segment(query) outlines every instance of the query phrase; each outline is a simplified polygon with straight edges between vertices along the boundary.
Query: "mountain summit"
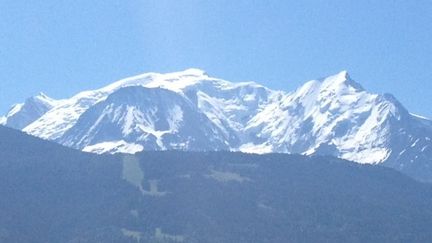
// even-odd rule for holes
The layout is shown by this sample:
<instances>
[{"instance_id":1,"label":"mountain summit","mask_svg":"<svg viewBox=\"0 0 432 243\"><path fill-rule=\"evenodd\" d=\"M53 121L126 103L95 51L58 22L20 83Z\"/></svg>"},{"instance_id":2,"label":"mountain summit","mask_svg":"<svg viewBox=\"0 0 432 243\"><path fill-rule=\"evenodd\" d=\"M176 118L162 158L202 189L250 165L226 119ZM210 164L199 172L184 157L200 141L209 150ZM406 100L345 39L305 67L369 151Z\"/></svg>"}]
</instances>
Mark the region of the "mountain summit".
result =
<instances>
[{"instance_id":1,"label":"mountain summit","mask_svg":"<svg viewBox=\"0 0 432 243\"><path fill-rule=\"evenodd\" d=\"M169 150L174 149L199 151L216 150L228 150L255 153L268 153L272 152L329 155L361 163L386 165L406 172L424 180L432 180L432 121L411 114L390 94L371 94L351 78L346 70L323 79L309 81L293 92L275 91L253 82L234 83L209 76L200 69L189 69L185 71L165 74L148 73L124 79L97 90L82 92L68 99L55 101L46 97L32 98L14 108L2 119L2 123L36 136L89 152L104 153L115 153L120 152L133 153L143 150Z\"/></svg>"},{"instance_id":2,"label":"mountain summit","mask_svg":"<svg viewBox=\"0 0 432 243\"><path fill-rule=\"evenodd\" d=\"M37 95L26 99L24 103L20 103L13 106L6 115L1 119L0 117L0 124L5 125L12 128L18 129L22 129L24 128L39 118L52 108L57 105L57 101L49 97L42 92Z\"/></svg>"},{"instance_id":3,"label":"mountain summit","mask_svg":"<svg viewBox=\"0 0 432 243\"><path fill-rule=\"evenodd\" d=\"M337 74L332 76L330 76L319 81L322 83L321 88L322 89L332 90L336 91L340 91L344 89L348 89L358 91L362 91L364 90L362 86L358 83L351 79L349 73L345 70Z\"/></svg>"}]
</instances>

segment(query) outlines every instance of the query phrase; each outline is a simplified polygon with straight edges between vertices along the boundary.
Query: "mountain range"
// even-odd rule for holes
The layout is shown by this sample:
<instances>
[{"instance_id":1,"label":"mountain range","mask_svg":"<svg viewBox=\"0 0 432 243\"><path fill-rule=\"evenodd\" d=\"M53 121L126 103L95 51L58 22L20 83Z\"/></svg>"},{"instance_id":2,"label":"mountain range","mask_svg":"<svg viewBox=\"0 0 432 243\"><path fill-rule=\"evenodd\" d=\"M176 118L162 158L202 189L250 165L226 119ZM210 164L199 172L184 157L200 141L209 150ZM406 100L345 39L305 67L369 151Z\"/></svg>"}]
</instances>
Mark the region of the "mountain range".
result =
<instances>
[{"instance_id":1,"label":"mountain range","mask_svg":"<svg viewBox=\"0 0 432 243\"><path fill-rule=\"evenodd\" d=\"M81 92L70 98L55 100L43 94L29 98L24 103L14 105L6 115L0 119L0 124L24 131L29 134L87 152L102 153L135 153L143 150L236 151L251 153L284 153L310 155L329 155L364 164L380 164L394 168L421 180L432 181L432 121L409 112L396 98L389 94L372 94L351 78L346 71L322 79L309 81L293 92L277 91L253 82L234 83L207 75L203 70L189 69L185 71L165 74L148 73L121 80L100 89Z\"/></svg>"}]
</instances>

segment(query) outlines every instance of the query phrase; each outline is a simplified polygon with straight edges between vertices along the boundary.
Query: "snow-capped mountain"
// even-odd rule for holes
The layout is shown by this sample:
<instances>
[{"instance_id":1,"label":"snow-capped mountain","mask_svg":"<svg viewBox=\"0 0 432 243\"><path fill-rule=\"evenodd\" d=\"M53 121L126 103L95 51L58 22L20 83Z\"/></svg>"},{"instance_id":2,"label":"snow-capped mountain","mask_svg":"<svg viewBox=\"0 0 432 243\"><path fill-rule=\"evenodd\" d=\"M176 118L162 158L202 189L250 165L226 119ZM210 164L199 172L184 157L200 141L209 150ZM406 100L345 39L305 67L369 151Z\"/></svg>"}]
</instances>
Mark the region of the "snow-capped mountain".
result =
<instances>
[{"instance_id":1,"label":"snow-capped mountain","mask_svg":"<svg viewBox=\"0 0 432 243\"><path fill-rule=\"evenodd\" d=\"M246 127L247 133L255 135L262 143L243 144L239 149L243 151L255 151L292 153L330 155L353 161L372 164L381 163L402 170L412 170L416 174L427 172L423 177L431 176L429 167L432 163L432 128L431 121L411 114L390 94L381 95L368 93L362 86L351 79L346 70L336 75L320 80L315 80L308 82L294 92L283 96L279 101L268 106L255 117L250 120Z\"/></svg>"},{"instance_id":2,"label":"snow-capped mountain","mask_svg":"<svg viewBox=\"0 0 432 243\"><path fill-rule=\"evenodd\" d=\"M260 149L266 152L276 151L288 153L323 154L329 154L363 163L372 163L384 161L389 155L390 151L387 146L388 138L388 131L386 122L393 117L399 120L403 117L410 116L398 102L389 95L383 95L369 94L357 83L351 80L348 73L344 71L336 75L320 80L310 81L294 92L283 96L278 103L273 103L248 122L245 130L255 134L257 140L261 139L262 143L245 145L242 146L253 151Z\"/></svg>"},{"instance_id":3,"label":"snow-capped mountain","mask_svg":"<svg viewBox=\"0 0 432 243\"><path fill-rule=\"evenodd\" d=\"M5 116L0 119L0 124L5 125L12 128L18 129L22 129L24 128L39 118L52 108L57 105L57 101L53 99L42 93L37 95L26 99L24 103L20 103L13 106Z\"/></svg>"},{"instance_id":4,"label":"snow-capped mountain","mask_svg":"<svg viewBox=\"0 0 432 243\"><path fill-rule=\"evenodd\" d=\"M432 161L432 121L409 113L392 95L386 94L380 95L367 92L362 86L351 79L346 71L323 79L310 81L293 92L275 91L253 82L235 83L216 78L209 77L203 70L189 69L182 72L164 74L148 73L121 80L97 90L82 92L68 99L56 101L49 107L24 126L16 127L30 134L76 148L97 153L110 152L127 152L132 153L142 150L180 149L185 150L228 150L259 153L273 152L330 155L362 163L380 163L413 173L426 173L423 177L432 177L432 168L428 168Z\"/></svg>"},{"instance_id":5,"label":"snow-capped mountain","mask_svg":"<svg viewBox=\"0 0 432 243\"><path fill-rule=\"evenodd\" d=\"M118 89L104 100L94 105L81 115L76 124L62 136L59 142L65 145L91 152L126 152L133 153L143 150L161 150L174 149L198 151L215 150L228 150L229 146L220 129L216 126L193 104L186 98L175 92L160 88L147 88L139 86L132 86Z\"/></svg>"}]
</instances>

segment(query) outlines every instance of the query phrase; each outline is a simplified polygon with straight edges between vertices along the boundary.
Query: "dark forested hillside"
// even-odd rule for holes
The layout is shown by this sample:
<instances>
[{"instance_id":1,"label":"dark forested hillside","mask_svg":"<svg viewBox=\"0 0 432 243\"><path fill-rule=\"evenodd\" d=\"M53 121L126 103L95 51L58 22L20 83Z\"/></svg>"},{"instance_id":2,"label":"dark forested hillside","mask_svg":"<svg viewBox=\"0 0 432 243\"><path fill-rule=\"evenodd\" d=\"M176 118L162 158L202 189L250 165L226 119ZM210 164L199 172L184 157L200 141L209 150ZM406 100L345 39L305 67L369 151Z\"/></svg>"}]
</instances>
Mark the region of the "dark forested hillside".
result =
<instances>
[{"instance_id":1,"label":"dark forested hillside","mask_svg":"<svg viewBox=\"0 0 432 243\"><path fill-rule=\"evenodd\" d=\"M417 182L393 170L378 166L366 166L328 157L310 157L278 154L258 155L224 152L195 153L191 152L146 152L134 155L99 155L83 153L32 137L0 126L0 242L432 242L432 190L430 185Z\"/></svg>"}]
</instances>

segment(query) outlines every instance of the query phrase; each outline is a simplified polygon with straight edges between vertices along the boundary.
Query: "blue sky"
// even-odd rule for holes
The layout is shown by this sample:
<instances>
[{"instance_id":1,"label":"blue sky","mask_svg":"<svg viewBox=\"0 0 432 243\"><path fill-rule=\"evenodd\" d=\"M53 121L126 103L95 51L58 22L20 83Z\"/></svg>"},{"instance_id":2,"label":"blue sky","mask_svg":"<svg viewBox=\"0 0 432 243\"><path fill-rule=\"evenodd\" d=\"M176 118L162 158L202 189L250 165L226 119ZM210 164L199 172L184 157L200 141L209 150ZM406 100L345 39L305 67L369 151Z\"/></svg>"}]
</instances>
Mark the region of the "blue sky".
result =
<instances>
[{"instance_id":1,"label":"blue sky","mask_svg":"<svg viewBox=\"0 0 432 243\"><path fill-rule=\"evenodd\" d=\"M81 90L101 87L118 79L149 71L164 72L177 71L192 67L205 69L210 75L234 81L246 81L253 80L275 89L292 90L308 80L333 74L347 69L352 77L370 91L381 93L392 93L412 112L432 117L432 26L432 1L426 0L409 1L405 0L378 1L366 0L310 1L196 0L119 0L99 1L77 0L72 1L52 0L27 1L19 0L1 0L0 5L0 112L6 112L10 105L42 91L55 98L68 97Z\"/></svg>"}]
</instances>

